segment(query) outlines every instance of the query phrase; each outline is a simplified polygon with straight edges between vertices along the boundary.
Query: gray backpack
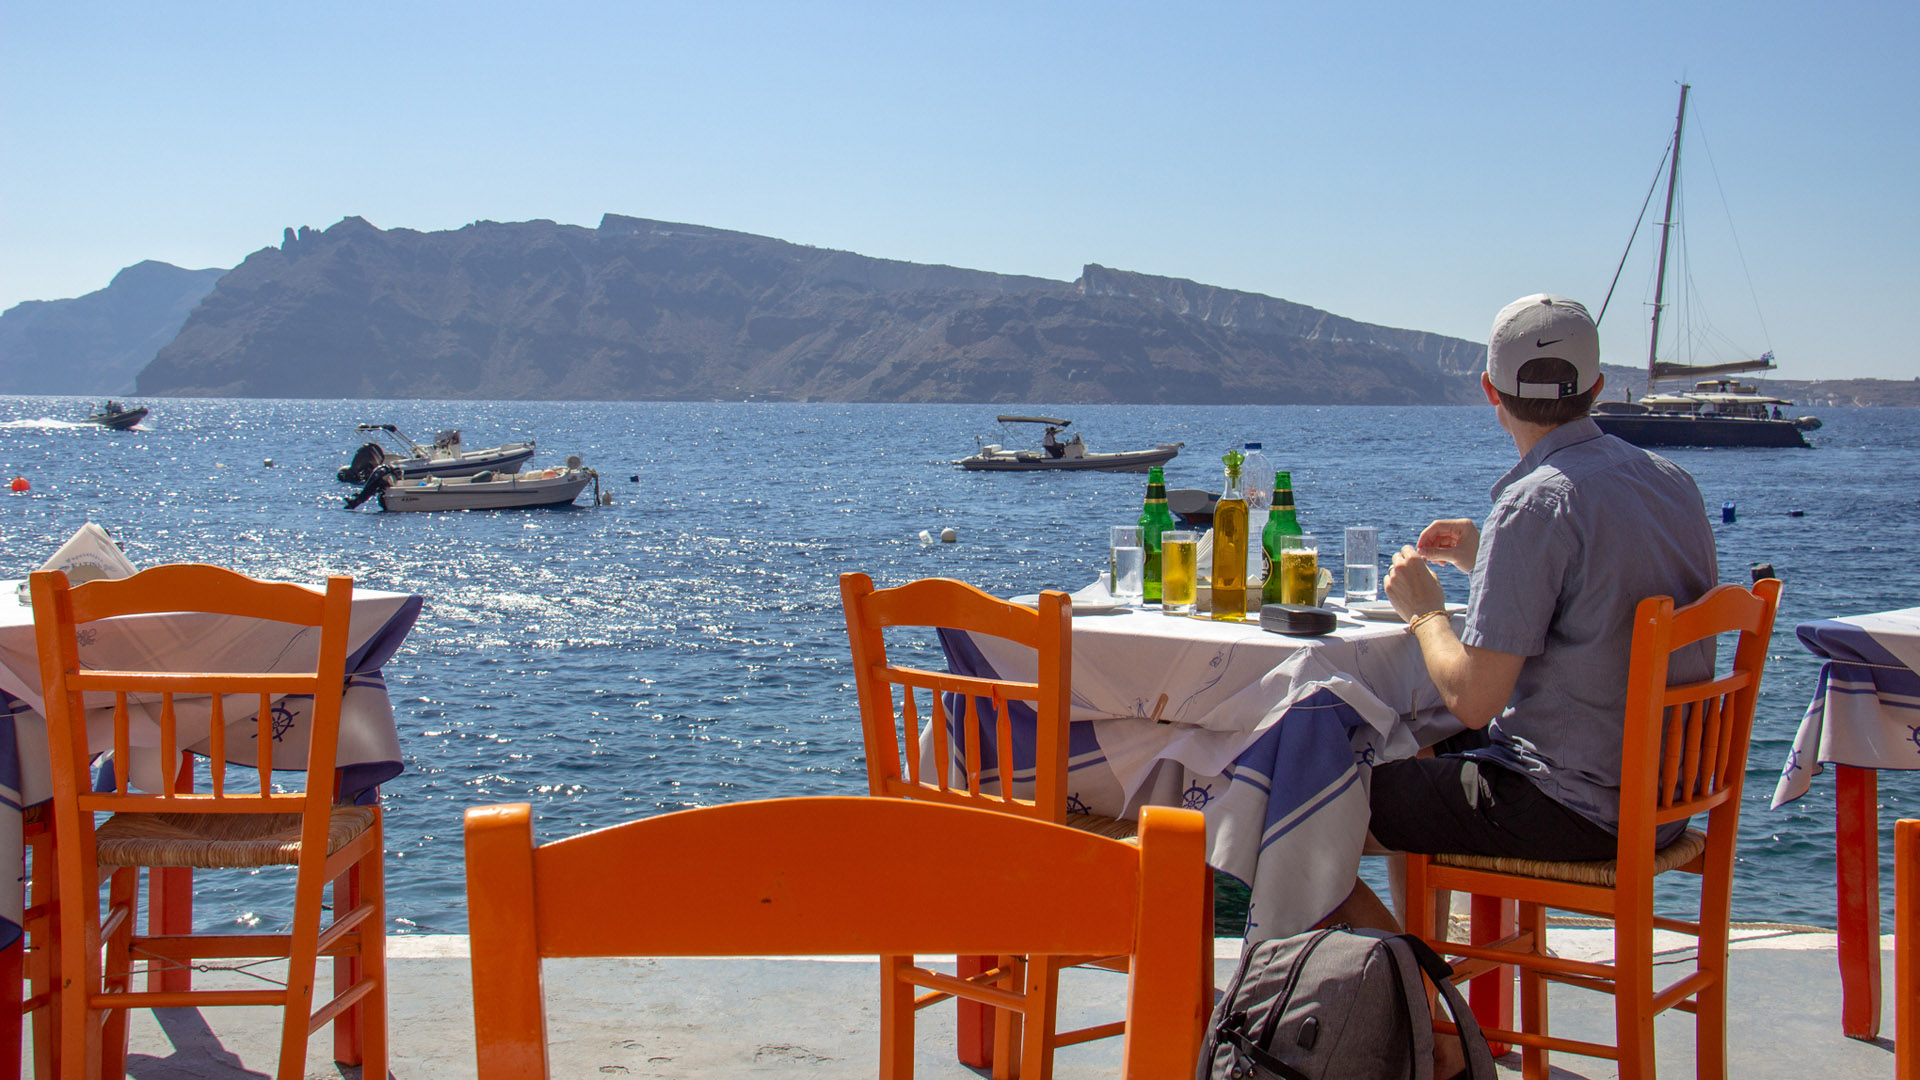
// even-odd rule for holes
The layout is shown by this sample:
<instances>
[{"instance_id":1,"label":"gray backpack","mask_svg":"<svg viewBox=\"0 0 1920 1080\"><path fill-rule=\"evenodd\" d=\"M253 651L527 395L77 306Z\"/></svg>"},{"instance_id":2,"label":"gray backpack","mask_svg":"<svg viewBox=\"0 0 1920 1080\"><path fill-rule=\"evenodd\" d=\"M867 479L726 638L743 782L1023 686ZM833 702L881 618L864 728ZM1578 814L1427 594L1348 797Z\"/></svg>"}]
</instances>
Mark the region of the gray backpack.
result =
<instances>
[{"instance_id":1,"label":"gray backpack","mask_svg":"<svg viewBox=\"0 0 1920 1080\"><path fill-rule=\"evenodd\" d=\"M1338 927L1258 943L1246 951L1215 1012L1199 1064L1197 1080L1432 1080L1434 1036L1429 1001L1421 975L1423 968L1440 989L1465 1045L1469 1067L1460 1075L1475 1080L1493 1080L1496 1071L1486 1041L1459 991L1447 980L1452 971L1428 946L1411 936Z\"/></svg>"}]
</instances>

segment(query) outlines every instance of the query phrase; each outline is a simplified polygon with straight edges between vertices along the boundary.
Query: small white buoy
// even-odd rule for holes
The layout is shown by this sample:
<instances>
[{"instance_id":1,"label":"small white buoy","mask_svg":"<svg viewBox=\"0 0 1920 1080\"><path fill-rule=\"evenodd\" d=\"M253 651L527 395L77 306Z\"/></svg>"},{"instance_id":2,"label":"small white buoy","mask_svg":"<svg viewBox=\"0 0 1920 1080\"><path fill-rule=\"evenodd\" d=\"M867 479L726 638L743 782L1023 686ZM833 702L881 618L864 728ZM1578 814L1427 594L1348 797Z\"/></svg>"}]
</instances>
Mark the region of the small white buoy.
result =
<instances>
[{"instance_id":1,"label":"small white buoy","mask_svg":"<svg viewBox=\"0 0 1920 1080\"><path fill-rule=\"evenodd\" d=\"M933 542L934 538L928 530L923 529L919 532L918 537L923 544L929 544ZM18 487L16 490L20 490Z\"/></svg>"},{"instance_id":2,"label":"small white buoy","mask_svg":"<svg viewBox=\"0 0 1920 1080\"><path fill-rule=\"evenodd\" d=\"M957 541L957 531L951 527L947 527L942 529L940 536L941 543L953 543Z\"/></svg>"}]
</instances>

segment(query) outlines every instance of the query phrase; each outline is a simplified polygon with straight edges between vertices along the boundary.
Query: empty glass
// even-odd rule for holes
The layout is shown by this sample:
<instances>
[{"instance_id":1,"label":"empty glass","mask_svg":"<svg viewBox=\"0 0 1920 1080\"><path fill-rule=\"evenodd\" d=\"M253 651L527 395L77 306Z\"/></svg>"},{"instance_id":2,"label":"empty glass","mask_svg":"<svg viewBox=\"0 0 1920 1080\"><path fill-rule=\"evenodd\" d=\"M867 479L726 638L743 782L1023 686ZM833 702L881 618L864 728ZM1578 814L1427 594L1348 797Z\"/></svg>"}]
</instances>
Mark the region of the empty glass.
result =
<instances>
[{"instance_id":1,"label":"empty glass","mask_svg":"<svg viewBox=\"0 0 1920 1080\"><path fill-rule=\"evenodd\" d=\"M1378 534L1375 527L1352 527L1345 530L1344 564L1345 568L1345 598L1348 603L1376 601L1379 597Z\"/></svg>"},{"instance_id":2,"label":"empty glass","mask_svg":"<svg viewBox=\"0 0 1920 1080\"><path fill-rule=\"evenodd\" d=\"M1110 590L1117 595L1119 576L1115 552L1122 547L1144 548L1142 529L1136 525L1113 526L1110 531L1109 564L1106 582Z\"/></svg>"},{"instance_id":3,"label":"empty glass","mask_svg":"<svg viewBox=\"0 0 1920 1080\"><path fill-rule=\"evenodd\" d=\"M1112 592L1116 601L1128 605L1140 605L1143 601L1145 558L1145 548L1140 546L1116 546L1111 549L1110 556L1114 574Z\"/></svg>"}]
</instances>

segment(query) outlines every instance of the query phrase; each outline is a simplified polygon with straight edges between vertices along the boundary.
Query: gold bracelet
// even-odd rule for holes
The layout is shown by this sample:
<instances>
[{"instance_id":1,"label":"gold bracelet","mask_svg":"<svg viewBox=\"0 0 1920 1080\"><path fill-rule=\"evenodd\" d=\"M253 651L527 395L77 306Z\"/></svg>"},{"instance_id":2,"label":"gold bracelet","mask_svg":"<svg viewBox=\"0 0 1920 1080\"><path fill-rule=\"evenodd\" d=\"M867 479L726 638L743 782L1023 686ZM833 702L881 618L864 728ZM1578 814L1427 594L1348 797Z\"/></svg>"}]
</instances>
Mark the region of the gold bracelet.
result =
<instances>
[{"instance_id":1,"label":"gold bracelet","mask_svg":"<svg viewBox=\"0 0 1920 1080\"><path fill-rule=\"evenodd\" d=\"M1443 609L1431 611L1420 614L1409 620L1406 630L1408 634L1415 634L1423 623L1436 617L1447 618L1447 612Z\"/></svg>"}]
</instances>

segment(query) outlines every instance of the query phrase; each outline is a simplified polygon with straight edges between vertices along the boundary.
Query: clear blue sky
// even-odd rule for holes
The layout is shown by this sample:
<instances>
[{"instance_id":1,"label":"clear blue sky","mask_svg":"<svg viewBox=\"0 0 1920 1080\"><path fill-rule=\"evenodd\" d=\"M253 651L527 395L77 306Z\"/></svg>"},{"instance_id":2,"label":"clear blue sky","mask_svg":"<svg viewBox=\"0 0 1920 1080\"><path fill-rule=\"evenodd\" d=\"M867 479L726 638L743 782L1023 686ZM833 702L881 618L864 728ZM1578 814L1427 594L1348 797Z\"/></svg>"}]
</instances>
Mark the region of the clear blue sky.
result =
<instances>
[{"instance_id":1,"label":"clear blue sky","mask_svg":"<svg viewBox=\"0 0 1920 1080\"><path fill-rule=\"evenodd\" d=\"M1367 321L1481 339L1500 305L1532 290L1561 291L1598 306L1670 132L1681 77L1695 85L1684 167L1689 275L1710 325L1740 351L1775 350L1785 377L1920 376L1911 312L1920 281L1920 4L1588 4L1102 3L113 3L0 0L0 305L85 294L139 259L229 267L294 227L359 215L384 228L448 229L477 220L547 219L590 226L606 211L731 228L866 254L1071 280L1087 262L1270 294ZM1630 264L1603 330L1607 360L1643 364L1652 256Z\"/></svg>"}]
</instances>

